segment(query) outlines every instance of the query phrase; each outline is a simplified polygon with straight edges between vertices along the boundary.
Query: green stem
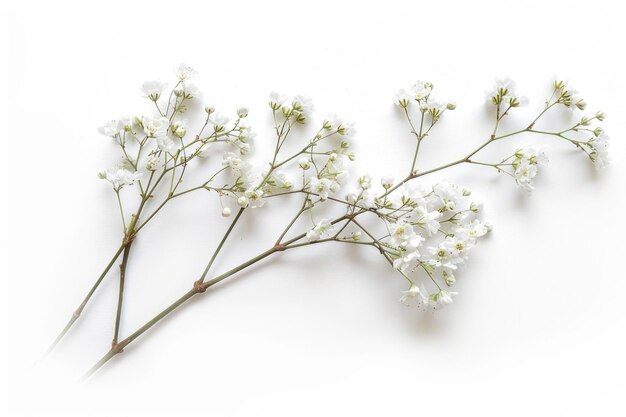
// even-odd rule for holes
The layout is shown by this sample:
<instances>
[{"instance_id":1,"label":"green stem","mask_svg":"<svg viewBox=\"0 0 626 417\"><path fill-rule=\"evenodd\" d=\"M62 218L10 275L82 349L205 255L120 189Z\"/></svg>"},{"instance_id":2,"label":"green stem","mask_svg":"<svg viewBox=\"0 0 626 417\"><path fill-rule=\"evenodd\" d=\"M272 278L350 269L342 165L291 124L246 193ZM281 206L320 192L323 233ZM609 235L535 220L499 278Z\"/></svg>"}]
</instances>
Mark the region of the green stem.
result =
<instances>
[{"instance_id":1,"label":"green stem","mask_svg":"<svg viewBox=\"0 0 626 417\"><path fill-rule=\"evenodd\" d=\"M125 246L123 243L119 248L94 284L92 286L86 296L72 315L70 319L63 329L55 339L46 352L46 356L53 351L56 346L67 333L80 316L85 307L106 275L120 255L124 250Z\"/></svg>"},{"instance_id":2,"label":"green stem","mask_svg":"<svg viewBox=\"0 0 626 417\"><path fill-rule=\"evenodd\" d=\"M124 249L122 261L120 265L120 276L117 307L114 331L114 335L112 341L112 345L116 345L118 340L122 309L125 280L126 270L130 251L132 244L132 240L129 240Z\"/></svg>"},{"instance_id":3,"label":"green stem","mask_svg":"<svg viewBox=\"0 0 626 417\"><path fill-rule=\"evenodd\" d=\"M220 242L217 248L214 252L210 260L198 281L200 285L203 283L205 278L218 255L227 239L232 231L234 227L243 213L245 209L241 208L232 222L230 226Z\"/></svg>"}]
</instances>

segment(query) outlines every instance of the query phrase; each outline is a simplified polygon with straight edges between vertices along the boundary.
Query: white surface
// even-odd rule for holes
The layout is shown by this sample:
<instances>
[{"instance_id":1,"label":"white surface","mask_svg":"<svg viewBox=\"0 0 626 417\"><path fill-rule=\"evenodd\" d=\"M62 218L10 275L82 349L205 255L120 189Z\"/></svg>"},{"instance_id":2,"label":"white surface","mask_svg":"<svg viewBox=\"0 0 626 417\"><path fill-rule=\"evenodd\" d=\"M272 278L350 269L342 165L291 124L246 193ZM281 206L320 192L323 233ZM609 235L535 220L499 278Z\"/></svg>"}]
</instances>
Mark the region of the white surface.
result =
<instances>
[{"instance_id":1,"label":"white surface","mask_svg":"<svg viewBox=\"0 0 626 417\"><path fill-rule=\"evenodd\" d=\"M624 97L623 12L609 2L465 2L347 5L336 2L106 2L96 5L85 2L14 2L1 5L3 20L3 174L6 186L2 205L3 335L6 387L0 395L4 416L88 416L185 415L245 416L522 415L624 415L626 328L623 279L625 186ZM72 381L105 352L110 339L116 292L115 274L109 277L73 331L46 365L35 363L116 248L119 233L116 206L109 189L94 175L113 161L113 146L95 131L103 120L147 109L137 89L145 79L166 78L181 60L196 66L206 101L231 112L239 105L249 105L259 147L272 138L265 98L270 90L309 94L315 99L318 121L330 110L358 121L357 166L374 174L390 171L399 176L407 169L411 139L390 102L394 90L424 78L434 81L438 97L455 99L460 107L448 116L424 150L430 164L458 158L482 140L492 124L486 122L483 95L495 76L511 75L532 103L512 119L521 123L541 104L553 73L573 80L592 108L607 111L606 129L613 138L613 167L596 174L585 157L554 141L547 144L552 164L542 172L535 194L524 195L508 180L480 167L461 167L443 176L472 189L485 202L485 218L496 224L493 235L479 244L458 282L459 302L432 317L403 307L396 301L404 284L373 251L321 245L265 262L181 309L117 358L89 384L77 385ZM129 270L123 334L137 327L189 288L227 224L218 214L214 197L199 193L182 204L172 203L137 242ZM287 218L264 210L245 220L216 267L223 271L271 244L262 237Z\"/></svg>"}]
</instances>

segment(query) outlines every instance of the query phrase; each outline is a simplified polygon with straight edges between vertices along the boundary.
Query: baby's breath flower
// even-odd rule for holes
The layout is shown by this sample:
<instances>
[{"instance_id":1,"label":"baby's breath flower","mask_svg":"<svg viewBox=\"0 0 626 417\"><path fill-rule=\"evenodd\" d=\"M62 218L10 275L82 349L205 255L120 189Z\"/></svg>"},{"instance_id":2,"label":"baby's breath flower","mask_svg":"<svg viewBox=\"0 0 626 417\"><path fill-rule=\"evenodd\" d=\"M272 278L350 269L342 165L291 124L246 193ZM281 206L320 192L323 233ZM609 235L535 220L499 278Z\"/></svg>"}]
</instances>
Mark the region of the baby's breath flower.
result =
<instances>
[{"instance_id":1,"label":"baby's breath flower","mask_svg":"<svg viewBox=\"0 0 626 417\"><path fill-rule=\"evenodd\" d=\"M194 69L187 65L183 63L182 63L176 68L175 73L177 77L180 81L184 81L193 78L197 73Z\"/></svg>"},{"instance_id":2,"label":"baby's breath flower","mask_svg":"<svg viewBox=\"0 0 626 417\"><path fill-rule=\"evenodd\" d=\"M308 241L317 241L321 239L323 235L328 233L333 230L333 226L329 219L322 219L310 230L306 233L306 237Z\"/></svg>"},{"instance_id":3,"label":"baby's breath flower","mask_svg":"<svg viewBox=\"0 0 626 417\"><path fill-rule=\"evenodd\" d=\"M169 127L169 121L167 117L162 117L154 118L150 116L143 116L142 119L142 124L144 132L148 137L155 138L160 137L166 135Z\"/></svg>"},{"instance_id":4,"label":"baby's breath flower","mask_svg":"<svg viewBox=\"0 0 626 417\"><path fill-rule=\"evenodd\" d=\"M497 106L504 105L502 106L518 107L528 105L528 99L523 96L519 96L516 91L516 85L514 81L509 78L496 78L495 84L492 90L487 93L487 100L491 103Z\"/></svg>"},{"instance_id":5,"label":"baby's breath flower","mask_svg":"<svg viewBox=\"0 0 626 417\"><path fill-rule=\"evenodd\" d=\"M392 187L394 182L394 177L391 175L385 175L381 177L381 185L384 187L382 188L388 189Z\"/></svg>"},{"instance_id":6,"label":"baby's breath flower","mask_svg":"<svg viewBox=\"0 0 626 417\"><path fill-rule=\"evenodd\" d=\"M155 102L159 99L161 94L167 86L167 84L162 82L159 80L150 80L152 81L147 81L143 83L141 90L143 92L144 96Z\"/></svg>"},{"instance_id":7,"label":"baby's breath flower","mask_svg":"<svg viewBox=\"0 0 626 417\"><path fill-rule=\"evenodd\" d=\"M306 170L310 169L311 165L311 162L309 158L305 157L299 159L298 163L301 169Z\"/></svg>"},{"instance_id":8,"label":"baby's breath flower","mask_svg":"<svg viewBox=\"0 0 626 417\"><path fill-rule=\"evenodd\" d=\"M250 188L245 192L245 196L248 201L248 206L251 208L261 207L265 204L265 200L263 199L264 191L254 188Z\"/></svg>"},{"instance_id":9,"label":"baby's breath flower","mask_svg":"<svg viewBox=\"0 0 626 417\"><path fill-rule=\"evenodd\" d=\"M241 107L236 110L238 111L236 111L239 118L244 118L248 116L248 109L244 107Z\"/></svg>"},{"instance_id":10,"label":"baby's breath flower","mask_svg":"<svg viewBox=\"0 0 626 417\"><path fill-rule=\"evenodd\" d=\"M280 109L287 99L287 97L276 92L271 92L270 95L270 99L269 103L270 107L274 110L276 110Z\"/></svg>"}]
</instances>

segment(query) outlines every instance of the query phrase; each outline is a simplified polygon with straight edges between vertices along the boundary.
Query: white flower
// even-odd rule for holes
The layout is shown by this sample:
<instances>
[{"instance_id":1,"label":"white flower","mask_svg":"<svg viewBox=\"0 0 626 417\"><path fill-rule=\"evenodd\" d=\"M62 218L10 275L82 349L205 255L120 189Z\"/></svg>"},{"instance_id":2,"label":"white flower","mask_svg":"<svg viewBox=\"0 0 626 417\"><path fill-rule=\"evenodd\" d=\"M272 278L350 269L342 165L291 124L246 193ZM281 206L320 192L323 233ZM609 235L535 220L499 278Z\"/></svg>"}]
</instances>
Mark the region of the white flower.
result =
<instances>
[{"instance_id":1,"label":"white flower","mask_svg":"<svg viewBox=\"0 0 626 417\"><path fill-rule=\"evenodd\" d=\"M328 130L335 130L340 135L344 136L344 139L349 139L353 137L356 133L356 129L354 129L354 122L346 122L333 113L329 113L324 123L324 128Z\"/></svg>"},{"instance_id":2,"label":"white flower","mask_svg":"<svg viewBox=\"0 0 626 417\"><path fill-rule=\"evenodd\" d=\"M239 118L244 118L248 116L248 109L244 107L241 107L237 109L236 112Z\"/></svg>"},{"instance_id":3,"label":"white flower","mask_svg":"<svg viewBox=\"0 0 626 417\"><path fill-rule=\"evenodd\" d=\"M158 137L163 136L166 134L169 127L169 120L165 117L154 118L149 116L144 116L142 119L142 123L145 134L149 137L155 138Z\"/></svg>"},{"instance_id":4,"label":"white flower","mask_svg":"<svg viewBox=\"0 0 626 417\"><path fill-rule=\"evenodd\" d=\"M515 160L513 161L514 177L518 185L522 188L528 191L532 191L534 187L533 181L537 174L540 166L545 165L549 162L547 156L541 151L528 147L516 151L515 156Z\"/></svg>"},{"instance_id":5,"label":"white flower","mask_svg":"<svg viewBox=\"0 0 626 417\"><path fill-rule=\"evenodd\" d=\"M514 81L509 78L496 78L495 84L492 90L486 93L488 103L500 106L498 105L504 104L505 106L516 107L524 106L528 104L528 99L523 96L519 96L516 92L516 85Z\"/></svg>"},{"instance_id":6,"label":"white flower","mask_svg":"<svg viewBox=\"0 0 626 417\"><path fill-rule=\"evenodd\" d=\"M334 187L333 186L333 182L327 178L319 178L314 176L309 179L309 188L311 192L319 196L321 200L326 200L331 192L333 192Z\"/></svg>"},{"instance_id":7,"label":"white flower","mask_svg":"<svg viewBox=\"0 0 626 417\"><path fill-rule=\"evenodd\" d=\"M251 208L261 207L265 204L265 200L263 198L263 191L254 188L250 188L245 192L245 196L248 201L248 206Z\"/></svg>"},{"instance_id":8,"label":"white flower","mask_svg":"<svg viewBox=\"0 0 626 417\"><path fill-rule=\"evenodd\" d=\"M428 303L428 296L424 288L422 292L423 286L420 288L414 284L412 284L408 290L402 291L402 295L399 301L404 304L409 305L416 301L421 304L423 303L426 304Z\"/></svg>"},{"instance_id":9,"label":"white flower","mask_svg":"<svg viewBox=\"0 0 626 417\"><path fill-rule=\"evenodd\" d=\"M100 173L99 177L106 180L111 183L116 190L118 190L126 185L131 185L142 177L142 173L136 171L132 173L130 170L123 168L117 168L117 167L105 171Z\"/></svg>"},{"instance_id":10,"label":"white flower","mask_svg":"<svg viewBox=\"0 0 626 417\"><path fill-rule=\"evenodd\" d=\"M442 215L439 211L433 211L429 212L425 207L421 206L417 206L415 210L416 220L416 224L425 230L430 237L436 234L440 227L440 223L436 220Z\"/></svg>"},{"instance_id":11,"label":"white flower","mask_svg":"<svg viewBox=\"0 0 626 417\"><path fill-rule=\"evenodd\" d=\"M246 160L241 158L236 154L232 152L229 152L224 155L222 163L223 166L230 168L234 175L239 176L248 174L251 168L251 164Z\"/></svg>"},{"instance_id":12,"label":"white flower","mask_svg":"<svg viewBox=\"0 0 626 417\"><path fill-rule=\"evenodd\" d=\"M298 163L301 169L302 168L303 170L307 170L310 168L311 164L310 158L304 157L300 159Z\"/></svg>"},{"instance_id":13,"label":"white flower","mask_svg":"<svg viewBox=\"0 0 626 417\"><path fill-rule=\"evenodd\" d=\"M560 95L557 101L562 104L566 107L572 110L585 110L587 104L582 98L578 96L578 92L570 87L568 81L562 80L555 77L553 84L555 89L555 93L559 93Z\"/></svg>"},{"instance_id":14,"label":"white flower","mask_svg":"<svg viewBox=\"0 0 626 417\"><path fill-rule=\"evenodd\" d=\"M370 188L371 186L371 176L368 174L366 174L358 178L358 183L360 188L364 190Z\"/></svg>"},{"instance_id":15,"label":"white flower","mask_svg":"<svg viewBox=\"0 0 626 417\"><path fill-rule=\"evenodd\" d=\"M269 104L270 106L273 110L277 110L281 108L284 103L287 99L287 97L276 92L271 92L270 95L270 100Z\"/></svg>"},{"instance_id":16,"label":"white flower","mask_svg":"<svg viewBox=\"0 0 626 417\"><path fill-rule=\"evenodd\" d=\"M238 132L239 130L239 135L238 139L242 142L246 142L250 139L252 139L256 137L256 133L252 131L252 127L249 125L242 122L239 125Z\"/></svg>"},{"instance_id":17,"label":"white flower","mask_svg":"<svg viewBox=\"0 0 626 417\"><path fill-rule=\"evenodd\" d=\"M106 122L102 125L102 126L98 128L98 132L103 135L108 137L115 138L119 135L118 122L115 120L111 120Z\"/></svg>"},{"instance_id":18,"label":"white flower","mask_svg":"<svg viewBox=\"0 0 626 417\"><path fill-rule=\"evenodd\" d=\"M535 149L531 147L526 147L516 151L516 156L521 158L526 159L531 163L539 166L543 166L549 164L549 160L546 154L540 149Z\"/></svg>"},{"instance_id":19,"label":"white flower","mask_svg":"<svg viewBox=\"0 0 626 417\"><path fill-rule=\"evenodd\" d=\"M483 236L487 234L490 230L490 224L481 222L479 219L475 219L466 227L465 231L469 238L478 238Z\"/></svg>"},{"instance_id":20,"label":"white flower","mask_svg":"<svg viewBox=\"0 0 626 417\"><path fill-rule=\"evenodd\" d=\"M401 200L404 205L409 204L413 204L424 205L426 201L426 196L428 193L425 189L418 184L405 183L401 189Z\"/></svg>"},{"instance_id":21,"label":"white flower","mask_svg":"<svg viewBox=\"0 0 626 417\"><path fill-rule=\"evenodd\" d=\"M368 189L367 190L363 190L361 193L361 197L358 205L365 208L373 208L375 205L376 196L374 192L372 190Z\"/></svg>"},{"instance_id":22,"label":"white flower","mask_svg":"<svg viewBox=\"0 0 626 417\"><path fill-rule=\"evenodd\" d=\"M522 188L528 191L532 191L534 188L533 180L537 173L537 167L526 160L523 160L518 166L515 171L514 174L517 184Z\"/></svg>"},{"instance_id":23,"label":"white flower","mask_svg":"<svg viewBox=\"0 0 626 417\"><path fill-rule=\"evenodd\" d=\"M149 171L155 171L159 169L162 165L162 164L160 160L156 155L153 154L148 156L145 162L145 168Z\"/></svg>"},{"instance_id":24,"label":"white flower","mask_svg":"<svg viewBox=\"0 0 626 417\"><path fill-rule=\"evenodd\" d=\"M179 120L175 122L171 125L171 129L175 136L179 138L183 138L185 136L186 132L187 125L187 121L188 120L184 119L183 120Z\"/></svg>"},{"instance_id":25,"label":"white flower","mask_svg":"<svg viewBox=\"0 0 626 417\"><path fill-rule=\"evenodd\" d=\"M433 309L438 310L444 307L453 303L453 298L458 295L458 292L448 291L441 289L439 292L431 294L428 298L429 300L429 304Z\"/></svg>"},{"instance_id":26,"label":"white flower","mask_svg":"<svg viewBox=\"0 0 626 417\"><path fill-rule=\"evenodd\" d=\"M182 84L182 90L186 99L198 98L202 96L201 92L198 87L194 84L186 82Z\"/></svg>"},{"instance_id":27,"label":"white flower","mask_svg":"<svg viewBox=\"0 0 626 417\"><path fill-rule=\"evenodd\" d=\"M400 248L400 253L397 259L395 259L393 263L393 267L398 270L403 270L410 266L414 260L419 260L420 254L418 246L420 242L418 241L409 241L404 247ZM413 244L417 242L417 245Z\"/></svg>"},{"instance_id":28,"label":"white flower","mask_svg":"<svg viewBox=\"0 0 626 417\"><path fill-rule=\"evenodd\" d=\"M175 73L177 77L180 81L184 81L194 77L197 73L194 69L190 67L183 63L181 63L175 71Z\"/></svg>"},{"instance_id":29,"label":"white flower","mask_svg":"<svg viewBox=\"0 0 626 417\"><path fill-rule=\"evenodd\" d=\"M394 182L394 177L391 175L383 175L381 178L381 185L386 189L388 189L392 187Z\"/></svg>"},{"instance_id":30,"label":"white flower","mask_svg":"<svg viewBox=\"0 0 626 417\"><path fill-rule=\"evenodd\" d=\"M293 185L293 181L291 177L284 171L278 171L273 174L273 181L275 182L275 186L281 188L286 189L290 189Z\"/></svg>"},{"instance_id":31,"label":"white flower","mask_svg":"<svg viewBox=\"0 0 626 417\"><path fill-rule=\"evenodd\" d=\"M231 214L231 209L227 207L225 207L222 209L222 213L221 213L223 217L229 217Z\"/></svg>"},{"instance_id":32,"label":"white flower","mask_svg":"<svg viewBox=\"0 0 626 417\"><path fill-rule=\"evenodd\" d=\"M296 95L293 100L292 105L294 110L300 114L305 117L309 117L312 113L314 109L313 103L312 102L312 98L300 95Z\"/></svg>"},{"instance_id":33,"label":"white flower","mask_svg":"<svg viewBox=\"0 0 626 417\"><path fill-rule=\"evenodd\" d=\"M176 145L172 139L168 136L160 136L156 138L157 145L160 150L168 153L173 154L176 149Z\"/></svg>"},{"instance_id":34,"label":"white flower","mask_svg":"<svg viewBox=\"0 0 626 417\"><path fill-rule=\"evenodd\" d=\"M320 240L323 235L333 230L333 226L328 219L322 219L315 225L313 229L309 230L306 235L308 241L315 241Z\"/></svg>"},{"instance_id":35,"label":"white flower","mask_svg":"<svg viewBox=\"0 0 626 417\"><path fill-rule=\"evenodd\" d=\"M410 88L415 100L422 100L430 95L433 87L432 83L428 82L421 81L417 81L415 85Z\"/></svg>"},{"instance_id":36,"label":"white flower","mask_svg":"<svg viewBox=\"0 0 626 417\"><path fill-rule=\"evenodd\" d=\"M594 137L588 141L591 151L589 155L595 166L600 169L605 167L610 161L609 153L608 152L610 137L602 132L598 137Z\"/></svg>"},{"instance_id":37,"label":"white flower","mask_svg":"<svg viewBox=\"0 0 626 417\"><path fill-rule=\"evenodd\" d=\"M395 96L395 102L402 108L407 108L414 99L414 94L412 94L412 92L407 89L400 89L396 91Z\"/></svg>"},{"instance_id":38,"label":"white flower","mask_svg":"<svg viewBox=\"0 0 626 417\"><path fill-rule=\"evenodd\" d=\"M412 226L404 221L399 221L390 225L390 243L395 246L402 247L406 247L410 246L416 249L420 245L424 238L416 234Z\"/></svg>"},{"instance_id":39,"label":"white flower","mask_svg":"<svg viewBox=\"0 0 626 417\"><path fill-rule=\"evenodd\" d=\"M214 126L214 130L219 131L224 130L225 126L229 123L230 119L226 116L219 113L214 113L209 116L209 120Z\"/></svg>"},{"instance_id":40,"label":"white flower","mask_svg":"<svg viewBox=\"0 0 626 417\"><path fill-rule=\"evenodd\" d=\"M164 90L167 86L167 84L162 82L159 80L150 80L152 81L147 81L143 83L141 90L143 92L144 96L148 98L153 101L157 101Z\"/></svg>"}]
</instances>

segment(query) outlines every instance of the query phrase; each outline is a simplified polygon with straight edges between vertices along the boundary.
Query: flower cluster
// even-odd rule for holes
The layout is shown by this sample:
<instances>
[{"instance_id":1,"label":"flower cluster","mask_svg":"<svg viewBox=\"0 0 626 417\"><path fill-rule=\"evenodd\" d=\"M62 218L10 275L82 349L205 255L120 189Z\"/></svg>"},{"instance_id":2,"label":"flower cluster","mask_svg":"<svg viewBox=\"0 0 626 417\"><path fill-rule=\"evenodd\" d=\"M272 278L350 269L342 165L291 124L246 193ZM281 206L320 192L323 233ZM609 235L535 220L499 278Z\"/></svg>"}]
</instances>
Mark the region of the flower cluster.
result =
<instances>
[{"instance_id":1,"label":"flower cluster","mask_svg":"<svg viewBox=\"0 0 626 417\"><path fill-rule=\"evenodd\" d=\"M543 151L539 151L529 147L523 149L519 149L515 152L512 164L515 179L518 185L525 190L532 191L534 188L533 180L537 174L540 167L547 164L549 160Z\"/></svg>"},{"instance_id":2,"label":"flower cluster","mask_svg":"<svg viewBox=\"0 0 626 417\"><path fill-rule=\"evenodd\" d=\"M499 107L502 105L510 107L519 107L528 105L528 99L524 96L517 95L515 82L509 78L497 78L494 86L492 90L486 93L487 101Z\"/></svg>"}]
</instances>

